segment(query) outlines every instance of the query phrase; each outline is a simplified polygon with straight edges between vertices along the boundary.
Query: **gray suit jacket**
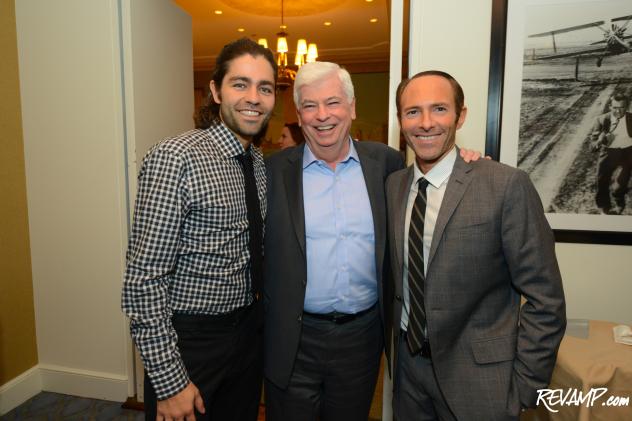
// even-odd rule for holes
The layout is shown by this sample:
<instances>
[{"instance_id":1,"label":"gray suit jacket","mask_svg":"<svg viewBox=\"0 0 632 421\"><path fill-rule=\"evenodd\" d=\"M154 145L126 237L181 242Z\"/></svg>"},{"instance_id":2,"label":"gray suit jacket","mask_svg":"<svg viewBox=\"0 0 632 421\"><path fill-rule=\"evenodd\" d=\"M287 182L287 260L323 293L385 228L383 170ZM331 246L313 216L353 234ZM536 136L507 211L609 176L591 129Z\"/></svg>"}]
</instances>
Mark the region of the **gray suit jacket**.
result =
<instances>
[{"instance_id":1,"label":"gray suit jacket","mask_svg":"<svg viewBox=\"0 0 632 421\"><path fill-rule=\"evenodd\" d=\"M538 194L525 172L492 161L482 160L467 164L458 155L438 215L429 254L425 290L428 334L437 381L449 406L459 420L498 420L517 416L521 408L535 406L538 388L547 388L555 363L557 351L566 327L565 304L561 278L556 259L552 232L545 218ZM391 257L395 287L394 299L384 311L392 310L397 344L402 308L402 280L405 209L413 175L413 167L391 174L387 182L387 195ZM521 308L521 296L527 300Z\"/></svg>"},{"instance_id":2,"label":"gray suit jacket","mask_svg":"<svg viewBox=\"0 0 632 421\"><path fill-rule=\"evenodd\" d=\"M304 145L276 153L266 160L268 191L264 262L264 370L267 378L281 388L285 388L291 375L299 343L306 283L305 224L303 201L303 177L302 164ZM375 233L375 253L379 302L384 301L383 274L391 275L387 257L385 182L387 175L404 167L401 155L384 144L364 141L354 143L361 165L372 210ZM389 321L385 326L391 326Z\"/></svg>"}]
</instances>

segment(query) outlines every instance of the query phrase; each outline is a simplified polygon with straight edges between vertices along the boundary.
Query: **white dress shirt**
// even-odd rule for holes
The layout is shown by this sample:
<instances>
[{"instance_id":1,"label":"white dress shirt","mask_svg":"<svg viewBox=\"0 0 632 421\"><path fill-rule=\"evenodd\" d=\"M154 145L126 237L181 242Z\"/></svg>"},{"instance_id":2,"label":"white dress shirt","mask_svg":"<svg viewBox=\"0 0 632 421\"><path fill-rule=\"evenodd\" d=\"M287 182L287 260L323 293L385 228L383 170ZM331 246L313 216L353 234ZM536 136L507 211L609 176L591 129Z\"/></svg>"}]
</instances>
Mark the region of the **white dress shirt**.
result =
<instances>
[{"instance_id":1,"label":"white dress shirt","mask_svg":"<svg viewBox=\"0 0 632 421\"><path fill-rule=\"evenodd\" d=\"M424 175L415 162L413 180L408 197L405 220L404 245L403 284L404 307L402 311L401 320L401 328L405 330L407 329L410 307L410 302L408 282L408 240L410 220L414 202L418 193L418 180L424 177L428 180L429 184L427 188L427 202L425 214L423 242L424 274L427 270L427 263L435 226L436 222L449 179L455 163L457 155L456 148L454 148L426 174Z\"/></svg>"},{"instance_id":2,"label":"white dress shirt","mask_svg":"<svg viewBox=\"0 0 632 421\"><path fill-rule=\"evenodd\" d=\"M616 125L613 130L611 127L611 132L613 139L608 148L627 148L632 146L632 138L628 135L628 131L626 125L626 117L624 116L618 120Z\"/></svg>"}]
</instances>

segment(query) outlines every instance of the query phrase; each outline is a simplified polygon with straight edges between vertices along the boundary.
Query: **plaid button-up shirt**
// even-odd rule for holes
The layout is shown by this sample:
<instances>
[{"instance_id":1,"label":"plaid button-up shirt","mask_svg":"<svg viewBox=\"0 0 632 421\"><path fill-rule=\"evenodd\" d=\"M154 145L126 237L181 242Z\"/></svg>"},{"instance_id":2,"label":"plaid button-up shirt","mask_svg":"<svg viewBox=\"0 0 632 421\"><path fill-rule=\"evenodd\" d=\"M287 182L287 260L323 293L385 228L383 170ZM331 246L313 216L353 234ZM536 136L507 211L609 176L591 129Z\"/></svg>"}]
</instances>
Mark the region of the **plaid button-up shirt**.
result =
<instances>
[{"instance_id":1,"label":"plaid button-up shirt","mask_svg":"<svg viewBox=\"0 0 632 421\"><path fill-rule=\"evenodd\" d=\"M216 124L205 130L194 130L158 143L145 155L139 175L133 226L129 242L122 298L122 309L131 318L131 334L140 352L145 369L160 400L173 396L186 387L189 379L177 347L177 337L170 320L174 312L193 314L222 314L251 303L249 236L243 172L236 156L244 153L243 147L236 137L222 124ZM254 169L262 215L265 220L266 198L266 183L263 159L260 149L251 147Z\"/></svg>"}]
</instances>

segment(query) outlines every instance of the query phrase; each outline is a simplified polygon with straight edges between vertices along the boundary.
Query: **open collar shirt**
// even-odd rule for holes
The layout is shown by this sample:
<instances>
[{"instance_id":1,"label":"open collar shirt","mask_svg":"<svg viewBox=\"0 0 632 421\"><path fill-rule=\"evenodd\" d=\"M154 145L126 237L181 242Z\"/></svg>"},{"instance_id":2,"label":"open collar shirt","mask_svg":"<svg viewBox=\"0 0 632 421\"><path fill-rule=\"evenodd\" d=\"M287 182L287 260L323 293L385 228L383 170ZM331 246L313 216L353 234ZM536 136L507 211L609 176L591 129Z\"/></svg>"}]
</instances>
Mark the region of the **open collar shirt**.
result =
<instances>
[{"instance_id":1,"label":"open collar shirt","mask_svg":"<svg viewBox=\"0 0 632 421\"><path fill-rule=\"evenodd\" d=\"M349 151L346 157L336 164L334 171L323 161L318 159L306 144L303 156L303 184L307 265L307 282L304 306L305 311L316 313L328 313L336 311L343 313L356 313L372 306L377 300L377 284L375 254L375 238L372 212L366 184L358 154L349 137Z\"/></svg>"}]
</instances>

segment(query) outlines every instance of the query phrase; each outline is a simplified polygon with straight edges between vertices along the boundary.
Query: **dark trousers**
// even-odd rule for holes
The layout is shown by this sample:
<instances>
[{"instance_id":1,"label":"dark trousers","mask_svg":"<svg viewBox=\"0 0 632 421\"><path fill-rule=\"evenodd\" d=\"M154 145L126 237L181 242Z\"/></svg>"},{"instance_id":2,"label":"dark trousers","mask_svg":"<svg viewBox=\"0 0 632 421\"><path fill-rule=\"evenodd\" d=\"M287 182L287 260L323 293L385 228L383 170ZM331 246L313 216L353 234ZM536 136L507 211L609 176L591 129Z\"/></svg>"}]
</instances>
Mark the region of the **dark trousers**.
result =
<instances>
[{"instance_id":1,"label":"dark trousers","mask_svg":"<svg viewBox=\"0 0 632 421\"><path fill-rule=\"evenodd\" d=\"M218 316L194 315L174 315L172 322L178 336L178 347L192 383L199 389L203 399L206 411L204 415L195 412L196 420L215 420L256 421L261 393L262 377L262 303L254 303L250 306L239 310L231 314ZM157 404L155 392L147 376L145 376L144 389L144 402L147 421L155 421Z\"/></svg>"},{"instance_id":2,"label":"dark trousers","mask_svg":"<svg viewBox=\"0 0 632 421\"><path fill-rule=\"evenodd\" d=\"M383 337L379 311L376 306L370 312L344 324L338 324L304 315L301 338L293 371L287 389L281 389L266 379L266 421L348 421L367 421L378 373L383 345Z\"/></svg>"},{"instance_id":3,"label":"dark trousers","mask_svg":"<svg viewBox=\"0 0 632 421\"><path fill-rule=\"evenodd\" d=\"M393 410L394 420L399 421L415 420L420 421L440 420L451 421L456 420L448 406L437 383L431 359L416 355L411 355L406 339L406 335L402 333L399 337L397 365L395 371L393 394Z\"/></svg>"},{"instance_id":4,"label":"dark trousers","mask_svg":"<svg viewBox=\"0 0 632 421\"><path fill-rule=\"evenodd\" d=\"M616 204L621 210L625 207L625 196L629 189L628 186L631 176L632 164L632 146L625 148L606 148L601 152L599 160L598 169L596 202L597 206L605 212L609 212L612 206L611 197L610 186L613 174L618 167L622 168L616 180L616 185L612 193Z\"/></svg>"}]
</instances>

